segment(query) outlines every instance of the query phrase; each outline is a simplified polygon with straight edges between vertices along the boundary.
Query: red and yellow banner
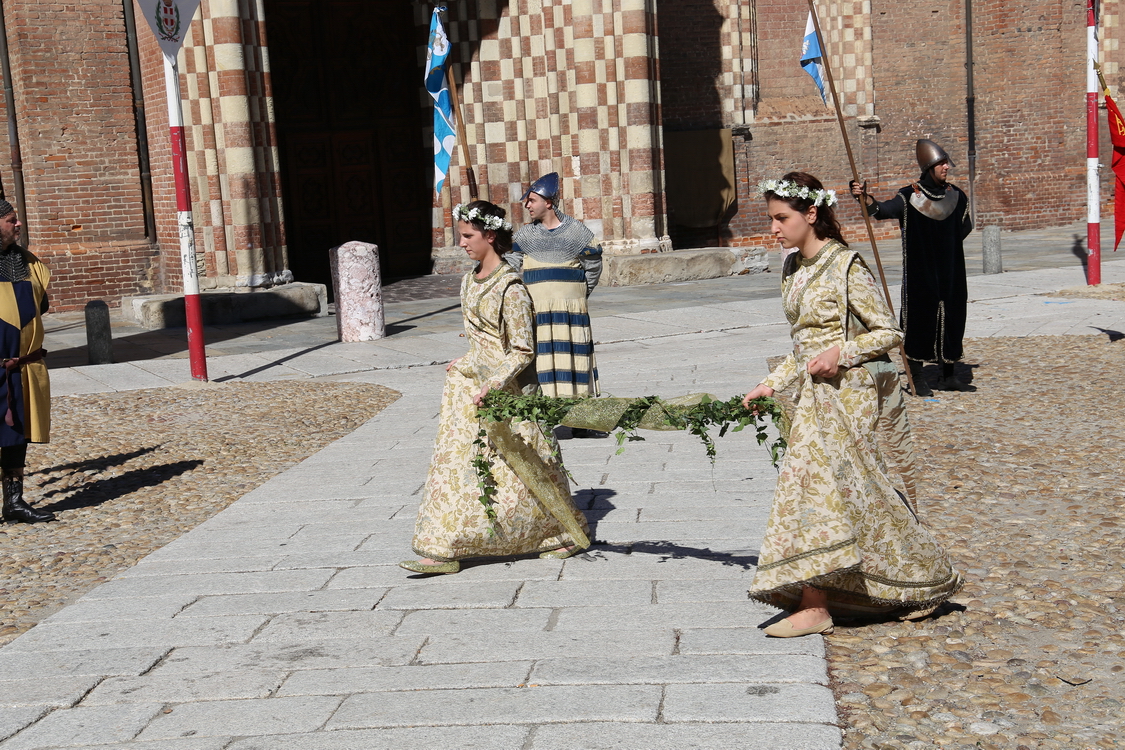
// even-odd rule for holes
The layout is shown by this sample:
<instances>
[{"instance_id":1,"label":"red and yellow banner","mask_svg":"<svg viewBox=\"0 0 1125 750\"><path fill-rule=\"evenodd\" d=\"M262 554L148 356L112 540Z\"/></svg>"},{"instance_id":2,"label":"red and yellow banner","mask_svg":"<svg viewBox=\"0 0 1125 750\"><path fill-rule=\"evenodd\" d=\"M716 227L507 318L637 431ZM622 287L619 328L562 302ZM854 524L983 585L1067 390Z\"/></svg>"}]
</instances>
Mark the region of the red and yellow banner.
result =
<instances>
[{"instance_id":1,"label":"red and yellow banner","mask_svg":"<svg viewBox=\"0 0 1125 750\"><path fill-rule=\"evenodd\" d=\"M1111 167L1116 177L1114 197L1115 203L1115 252L1125 232L1125 118L1112 98L1105 92L1105 99L1109 125L1109 131L1113 148Z\"/></svg>"}]
</instances>

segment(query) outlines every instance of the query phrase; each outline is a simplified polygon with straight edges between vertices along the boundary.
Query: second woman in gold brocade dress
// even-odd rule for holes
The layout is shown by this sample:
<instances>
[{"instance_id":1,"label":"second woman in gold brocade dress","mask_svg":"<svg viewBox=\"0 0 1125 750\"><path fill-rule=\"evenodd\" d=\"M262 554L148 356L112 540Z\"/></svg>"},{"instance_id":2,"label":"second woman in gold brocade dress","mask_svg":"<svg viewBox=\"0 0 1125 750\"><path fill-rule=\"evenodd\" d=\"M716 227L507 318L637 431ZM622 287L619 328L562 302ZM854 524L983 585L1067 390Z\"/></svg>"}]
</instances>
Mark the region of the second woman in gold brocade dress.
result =
<instances>
[{"instance_id":1,"label":"second woman in gold brocade dress","mask_svg":"<svg viewBox=\"0 0 1125 750\"><path fill-rule=\"evenodd\" d=\"M885 354L900 344L902 333L859 254L847 248L831 207L836 198L813 176L796 172L763 184L772 230L785 248L797 250L786 259L781 296L795 346L792 354L745 397L745 403L793 386L797 405L750 596L792 611L788 617L766 628L767 635L786 637L832 632L832 614L854 616L925 610L952 596L962 585L961 575L953 568L947 554L920 523L906 497L896 486L893 466L877 440L877 427L899 387L897 372Z\"/></svg>"}]
</instances>

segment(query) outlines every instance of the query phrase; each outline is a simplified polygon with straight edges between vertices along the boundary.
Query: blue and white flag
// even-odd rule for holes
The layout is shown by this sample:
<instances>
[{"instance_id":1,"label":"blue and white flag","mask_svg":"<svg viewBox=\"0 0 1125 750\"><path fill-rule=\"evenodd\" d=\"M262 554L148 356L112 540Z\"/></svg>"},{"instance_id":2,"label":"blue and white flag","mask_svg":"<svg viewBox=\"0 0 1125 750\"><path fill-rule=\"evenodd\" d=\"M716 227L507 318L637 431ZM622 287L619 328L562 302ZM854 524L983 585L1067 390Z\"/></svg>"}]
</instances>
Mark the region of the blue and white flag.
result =
<instances>
[{"instance_id":1,"label":"blue and white flag","mask_svg":"<svg viewBox=\"0 0 1125 750\"><path fill-rule=\"evenodd\" d=\"M825 74L821 51L815 28L812 12L810 11L806 25L800 61L801 66L812 78L826 104L825 82Z\"/></svg>"},{"instance_id":2,"label":"blue and white flag","mask_svg":"<svg viewBox=\"0 0 1125 750\"><path fill-rule=\"evenodd\" d=\"M446 72L451 45L441 22L440 13L447 9L443 6L436 6L433 11L428 44L425 86L434 100L434 142L435 190L440 192L449 169L452 153L456 144L456 132L449 88L447 82Z\"/></svg>"}]
</instances>

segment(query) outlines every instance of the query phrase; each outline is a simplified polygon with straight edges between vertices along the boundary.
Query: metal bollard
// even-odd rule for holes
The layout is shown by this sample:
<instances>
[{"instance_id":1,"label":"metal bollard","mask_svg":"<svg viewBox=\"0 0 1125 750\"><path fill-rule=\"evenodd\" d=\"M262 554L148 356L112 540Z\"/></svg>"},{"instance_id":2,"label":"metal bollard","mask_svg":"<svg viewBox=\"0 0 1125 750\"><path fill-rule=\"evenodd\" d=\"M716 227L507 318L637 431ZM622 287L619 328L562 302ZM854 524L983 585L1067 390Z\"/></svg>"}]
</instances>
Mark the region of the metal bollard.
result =
<instances>
[{"instance_id":1,"label":"metal bollard","mask_svg":"<svg viewBox=\"0 0 1125 750\"><path fill-rule=\"evenodd\" d=\"M109 307L104 301L96 300L87 303L85 307L85 324L88 352L88 361L90 365L110 364L114 362L112 344L112 338Z\"/></svg>"},{"instance_id":2,"label":"metal bollard","mask_svg":"<svg viewBox=\"0 0 1125 750\"><path fill-rule=\"evenodd\" d=\"M984 227L982 233L983 265L983 274L998 274L1003 272L1002 264L1000 228L996 226Z\"/></svg>"},{"instance_id":3,"label":"metal bollard","mask_svg":"<svg viewBox=\"0 0 1125 750\"><path fill-rule=\"evenodd\" d=\"M381 292L381 277L379 263L379 248L373 244L357 241L351 241L329 250L335 301L335 309L339 341L352 342L376 340L385 337L385 315Z\"/></svg>"}]
</instances>

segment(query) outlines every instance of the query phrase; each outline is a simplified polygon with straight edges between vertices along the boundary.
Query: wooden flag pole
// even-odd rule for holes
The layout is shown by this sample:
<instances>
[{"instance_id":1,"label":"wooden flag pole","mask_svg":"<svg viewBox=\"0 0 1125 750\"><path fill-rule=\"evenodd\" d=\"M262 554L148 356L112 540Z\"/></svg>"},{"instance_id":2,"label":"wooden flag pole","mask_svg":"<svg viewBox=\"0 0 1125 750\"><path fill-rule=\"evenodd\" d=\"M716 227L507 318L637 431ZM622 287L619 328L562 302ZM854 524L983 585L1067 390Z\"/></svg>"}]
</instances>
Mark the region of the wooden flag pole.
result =
<instances>
[{"instance_id":1,"label":"wooden flag pole","mask_svg":"<svg viewBox=\"0 0 1125 750\"><path fill-rule=\"evenodd\" d=\"M454 111L460 135L458 139L460 142L469 184L470 197L474 201L478 199L478 188L475 174L470 157L467 142L467 132L462 114L456 85L453 73L453 67L451 63L446 69L447 81L450 93L452 107Z\"/></svg>"},{"instance_id":2,"label":"wooden flag pole","mask_svg":"<svg viewBox=\"0 0 1125 750\"><path fill-rule=\"evenodd\" d=\"M807 0L821 53L821 58L834 104L841 133L848 157L853 179L856 183L860 181L845 122L830 66L828 50L822 33L814 0ZM894 307L878 250L872 224L865 200L861 198L861 210L869 237L881 283L890 312L894 315ZM899 350L911 394L917 397L917 391L911 373L904 346L900 343Z\"/></svg>"}]
</instances>

